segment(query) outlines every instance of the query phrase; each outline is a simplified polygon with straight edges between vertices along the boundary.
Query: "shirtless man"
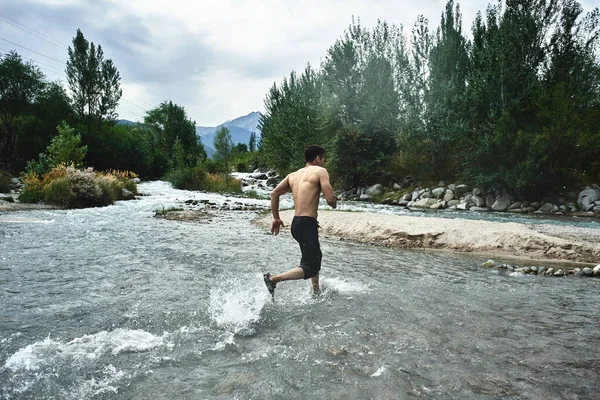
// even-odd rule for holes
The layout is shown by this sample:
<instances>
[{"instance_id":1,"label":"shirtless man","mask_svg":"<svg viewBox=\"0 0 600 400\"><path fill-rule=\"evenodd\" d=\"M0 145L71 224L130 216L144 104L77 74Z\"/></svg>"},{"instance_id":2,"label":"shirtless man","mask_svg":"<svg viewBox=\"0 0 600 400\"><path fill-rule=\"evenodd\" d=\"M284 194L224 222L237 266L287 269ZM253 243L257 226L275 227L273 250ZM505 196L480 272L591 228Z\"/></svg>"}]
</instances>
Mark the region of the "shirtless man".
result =
<instances>
[{"instance_id":1,"label":"shirtless man","mask_svg":"<svg viewBox=\"0 0 600 400\"><path fill-rule=\"evenodd\" d=\"M284 226L279 214L279 200L280 196L291 190L293 197L295 212L291 227L292 236L299 243L302 255L299 266L278 275L264 274L264 281L274 300L274 291L277 283L287 280L307 279L311 278L313 294L319 294L319 274L322 256L318 238L318 231L317 212L320 193L322 192L327 202L332 208L336 208L337 202L329 178L328 171L324 168L325 158L325 151L322 147L313 145L306 148L305 153L306 166L290 174L271 192L271 209L273 216L271 231L275 235L279 234L280 227Z\"/></svg>"}]
</instances>

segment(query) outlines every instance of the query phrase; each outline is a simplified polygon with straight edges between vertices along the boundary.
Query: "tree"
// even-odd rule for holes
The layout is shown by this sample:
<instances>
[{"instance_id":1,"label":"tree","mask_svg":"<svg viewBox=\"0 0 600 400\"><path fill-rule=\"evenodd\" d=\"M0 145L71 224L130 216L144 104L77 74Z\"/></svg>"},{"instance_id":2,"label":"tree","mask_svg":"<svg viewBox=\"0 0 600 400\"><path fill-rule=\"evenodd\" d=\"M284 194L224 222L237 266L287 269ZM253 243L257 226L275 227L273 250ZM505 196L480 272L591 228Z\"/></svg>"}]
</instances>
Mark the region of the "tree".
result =
<instances>
[{"instance_id":1,"label":"tree","mask_svg":"<svg viewBox=\"0 0 600 400\"><path fill-rule=\"evenodd\" d=\"M155 162L154 174L159 176L170 170L173 166L173 159L177 157L175 146L177 139L183 148L185 155L185 166L195 166L199 159L206 159L206 154L204 148L200 140L196 135L195 122L189 119L184 108L169 101L165 101L155 108L146 112L144 119L144 123L154 132Z\"/></svg>"},{"instance_id":2,"label":"tree","mask_svg":"<svg viewBox=\"0 0 600 400\"><path fill-rule=\"evenodd\" d=\"M16 52L12 51L0 58L0 168L11 169L18 136L20 131L30 115L33 104L44 87L44 77L41 71L30 62L25 63Z\"/></svg>"},{"instance_id":3,"label":"tree","mask_svg":"<svg viewBox=\"0 0 600 400\"><path fill-rule=\"evenodd\" d=\"M256 141L256 133L252 131L249 139L248 148L250 152L252 152L256 151L257 144Z\"/></svg>"},{"instance_id":4,"label":"tree","mask_svg":"<svg viewBox=\"0 0 600 400\"><path fill-rule=\"evenodd\" d=\"M223 165L227 171L228 169L233 148L233 144L230 133L229 129L225 127L221 127L216 133L213 142L215 150L214 159L224 164Z\"/></svg>"},{"instance_id":5,"label":"tree","mask_svg":"<svg viewBox=\"0 0 600 400\"><path fill-rule=\"evenodd\" d=\"M78 168L82 167L87 151L87 146L81 146L81 134L75 134L74 129L70 127L64 120L57 128L58 135L52 139L51 143L46 150L50 161L53 166L61 164L71 164Z\"/></svg>"},{"instance_id":6,"label":"tree","mask_svg":"<svg viewBox=\"0 0 600 400\"><path fill-rule=\"evenodd\" d=\"M94 127L100 127L103 122L112 121L116 118L116 109L122 94L120 83L120 74L110 59L104 60L104 54L101 46L87 41L79 28L76 35L73 39L73 47L69 46L66 71L67 79L73 97L74 109L78 118L87 125L87 134L91 135Z\"/></svg>"}]
</instances>

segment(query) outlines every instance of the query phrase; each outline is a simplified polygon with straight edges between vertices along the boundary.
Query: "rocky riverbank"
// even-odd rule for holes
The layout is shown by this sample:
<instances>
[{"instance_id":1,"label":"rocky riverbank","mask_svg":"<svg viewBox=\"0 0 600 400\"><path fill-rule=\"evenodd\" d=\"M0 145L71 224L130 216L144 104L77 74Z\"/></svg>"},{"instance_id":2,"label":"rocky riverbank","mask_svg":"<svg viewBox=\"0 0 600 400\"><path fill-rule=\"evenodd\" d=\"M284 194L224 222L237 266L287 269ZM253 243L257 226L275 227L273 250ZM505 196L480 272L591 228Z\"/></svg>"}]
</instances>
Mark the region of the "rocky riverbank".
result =
<instances>
[{"instance_id":1,"label":"rocky riverbank","mask_svg":"<svg viewBox=\"0 0 600 400\"><path fill-rule=\"evenodd\" d=\"M519 199L507 192L498 190L486 191L480 188L471 188L463 184L455 184L445 185L441 181L437 187L431 188L417 187L413 189L408 189L414 183L408 176L401 185L395 183L391 188L387 188L380 184L350 190L339 194L339 199L344 200L373 201L409 208L459 210L467 211L484 212L494 211L499 212L556 215L568 215L582 217L600 217L600 186L595 184L584 188L578 193L568 193L562 196L550 193L537 201L531 202Z\"/></svg>"},{"instance_id":2,"label":"rocky riverbank","mask_svg":"<svg viewBox=\"0 0 600 400\"><path fill-rule=\"evenodd\" d=\"M542 262L546 264L561 263L593 267L600 262L600 229L558 225L534 224L523 224L511 222L495 222L478 220L441 218L333 211L321 211L319 215L322 236L332 238L397 248L418 249L432 249L481 254L486 259L490 257L506 260L519 260L523 262ZM284 223L288 230L293 216L293 210L280 212ZM257 218L256 222L267 229L270 225L271 215L264 215Z\"/></svg>"}]
</instances>

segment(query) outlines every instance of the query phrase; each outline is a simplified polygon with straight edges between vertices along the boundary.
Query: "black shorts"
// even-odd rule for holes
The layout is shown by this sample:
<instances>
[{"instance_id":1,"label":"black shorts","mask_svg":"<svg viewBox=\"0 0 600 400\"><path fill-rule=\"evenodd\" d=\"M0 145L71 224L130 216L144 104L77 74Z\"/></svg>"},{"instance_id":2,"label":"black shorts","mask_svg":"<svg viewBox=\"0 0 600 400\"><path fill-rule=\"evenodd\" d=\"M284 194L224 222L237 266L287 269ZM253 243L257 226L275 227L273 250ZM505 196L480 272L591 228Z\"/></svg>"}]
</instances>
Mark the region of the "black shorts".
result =
<instances>
[{"instance_id":1,"label":"black shorts","mask_svg":"<svg viewBox=\"0 0 600 400\"><path fill-rule=\"evenodd\" d=\"M299 243L302 255L300 266L304 272L304 279L310 278L318 274L321 268L322 252L321 253L318 237L318 230L319 226L317 221L315 218L307 216L294 216L291 226L291 233L295 240Z\"/></svg>"}]
</instances>

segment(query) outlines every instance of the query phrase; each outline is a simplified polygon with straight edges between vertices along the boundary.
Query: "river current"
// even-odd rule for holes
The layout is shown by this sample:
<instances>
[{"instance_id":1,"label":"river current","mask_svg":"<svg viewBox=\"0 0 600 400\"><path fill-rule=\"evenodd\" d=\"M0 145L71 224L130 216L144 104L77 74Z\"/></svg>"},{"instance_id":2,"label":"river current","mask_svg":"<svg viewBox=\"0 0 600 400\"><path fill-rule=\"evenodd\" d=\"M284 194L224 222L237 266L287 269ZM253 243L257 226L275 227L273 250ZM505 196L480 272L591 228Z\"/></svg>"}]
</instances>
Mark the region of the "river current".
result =
<instances>
[{"instance_id":1,"label":"river current","mask_svg":"<svg viewBox=\"0 0 600 400\"><path fill-rule=\"evenodd\" d=\"M279 283L273 304L261 278L264 272L281 272L298 264L299 251L288 230L275 237L253 224L255 211L217 211L212 218L199 222L179 222L154 218L154 210L175 206L190 198L222 203L229 199L219 195L175 190L163 182L147 182L138 187L147 196L108 207L79 210L43 210L0 214L0 399L554 399L600 399L600 279L583 279L512 276L479 267L483 259L473 256L388 249L323 239L322 296L312 298L308 281ZM267 206L265 200L230 200ZM290 207L289 197L281 205Z\"/></svg>"}]
</instances>

